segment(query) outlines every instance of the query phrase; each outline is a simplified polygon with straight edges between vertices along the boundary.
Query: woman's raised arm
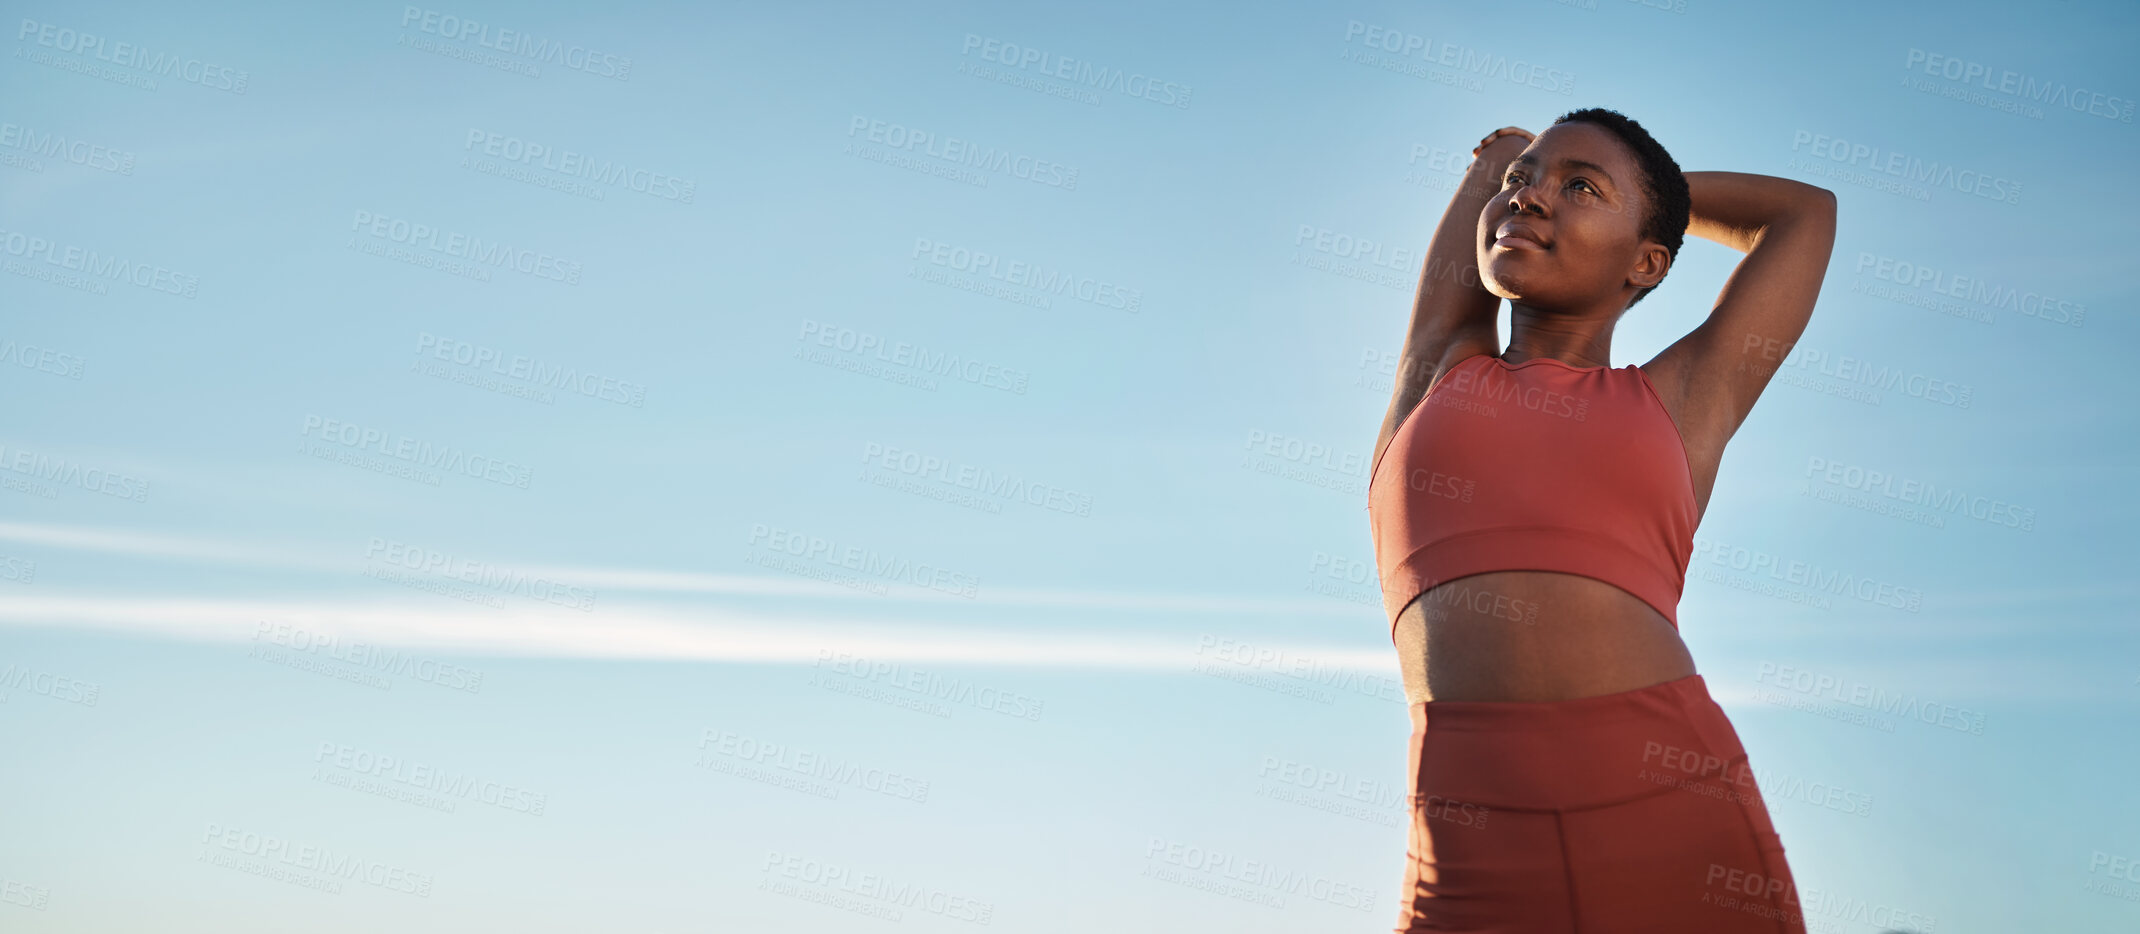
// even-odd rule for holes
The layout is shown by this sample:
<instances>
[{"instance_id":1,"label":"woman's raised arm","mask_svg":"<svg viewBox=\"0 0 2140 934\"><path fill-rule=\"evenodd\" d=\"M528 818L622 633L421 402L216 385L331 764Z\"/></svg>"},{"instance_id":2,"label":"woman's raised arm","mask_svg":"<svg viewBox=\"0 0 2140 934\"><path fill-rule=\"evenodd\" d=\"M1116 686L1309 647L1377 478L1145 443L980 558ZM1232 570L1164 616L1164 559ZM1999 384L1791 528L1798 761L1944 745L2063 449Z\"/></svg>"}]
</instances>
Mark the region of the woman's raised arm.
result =
<instances>
[{"instance_id":1,"label":"woman's raised arm","mask_svg":"<svg viewBox=\"0 0 2140 934\"><path fill-rule=\"evenodd\" d=\"M1645 369L1683 387L1682 421L1719 446L1743 423L1788 351L1807 328L1829 263L1836 234L1836 198L1830 190L1788 179L1748 173L1707 171L1685 173L1691 198L1688 233L1746 253L1725 283L1707 320L1659 354Z\"/></svg>"},{"instance_id":2,"label":"woman's raised arm","mask_svg":"<svg viewBox=\"0 0 2140 934\"><path fill-rule=\"evenodd\" d=\"M1501 300L1482 285L1477 265L1478 222L1487 203L1499 190L1507 167L1529 144L1530 133L1510 128L1493 136L1477 150L1430 241L1400 355L1391 401L1374 448L1376 465L1401 422L1423 396L1456 348L1466 357L1475 352L1495 353L1499 351L1496 323Z\"/></svg>"},{"instance_id":3,"label":"woman's raised arm","mask_svg":"<svg viewBox=\"0 0 2140 934\"><path fill-rule=\"evenodd\" d=\"M1689 187L1691 218L1686 233L1723 244L1742 253L1750 252L1763 230L1774 224L1824 216L1832 218L1835 204L1833 192L1807 183L1766 175L1718 171L1683 172Z\"/></svg>"}]
</instances>

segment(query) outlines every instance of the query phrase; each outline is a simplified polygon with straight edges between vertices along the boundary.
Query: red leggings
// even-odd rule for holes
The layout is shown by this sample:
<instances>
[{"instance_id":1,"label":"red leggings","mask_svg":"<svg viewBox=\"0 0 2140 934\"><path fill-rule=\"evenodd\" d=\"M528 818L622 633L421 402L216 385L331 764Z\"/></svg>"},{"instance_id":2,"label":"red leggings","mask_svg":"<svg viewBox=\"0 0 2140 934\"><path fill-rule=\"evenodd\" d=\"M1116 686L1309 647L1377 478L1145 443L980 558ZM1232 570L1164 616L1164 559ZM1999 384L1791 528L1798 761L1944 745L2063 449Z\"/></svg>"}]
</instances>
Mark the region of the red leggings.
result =
<instances>
[{"instance_id":1,"label":"red leggings","mask_svg":"<svg viewBox=\"0 0 2140 934\"><path fill-rule=\"evenodd\" d=\"M1411 705L1411 827L1397 931L1596 934L1613 932L1802 933L1805 928L1789 867L1737 734L1698 674L1637 690L1560 702L1424 702Z\"/></svg>"}]
</instances>

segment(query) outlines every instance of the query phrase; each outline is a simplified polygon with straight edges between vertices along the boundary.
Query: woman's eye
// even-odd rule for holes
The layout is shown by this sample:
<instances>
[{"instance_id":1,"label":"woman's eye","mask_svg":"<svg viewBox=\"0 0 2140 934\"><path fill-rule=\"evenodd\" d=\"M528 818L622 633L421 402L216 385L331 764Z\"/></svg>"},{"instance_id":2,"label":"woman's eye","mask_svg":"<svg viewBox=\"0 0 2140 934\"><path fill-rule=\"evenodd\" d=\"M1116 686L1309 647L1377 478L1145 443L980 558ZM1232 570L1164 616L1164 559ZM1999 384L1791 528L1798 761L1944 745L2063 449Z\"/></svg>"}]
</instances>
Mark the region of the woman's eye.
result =
<instances>
[{"instance_id":1,"label":"woman's eye","mask_svg":"<svg viewBox=\"0 0 2140 934\"><path fill-rule=\"evenodd\" d=\"M1570 182L1571 186L1580 186L1592 194L1599 194L1598 189L1585 179L1577 179ZM1518 174L1511 174L1505 178L1504 187L1510 187L1518 185L1525 181L1524 177Z\"/></svg>"}]
</instances>

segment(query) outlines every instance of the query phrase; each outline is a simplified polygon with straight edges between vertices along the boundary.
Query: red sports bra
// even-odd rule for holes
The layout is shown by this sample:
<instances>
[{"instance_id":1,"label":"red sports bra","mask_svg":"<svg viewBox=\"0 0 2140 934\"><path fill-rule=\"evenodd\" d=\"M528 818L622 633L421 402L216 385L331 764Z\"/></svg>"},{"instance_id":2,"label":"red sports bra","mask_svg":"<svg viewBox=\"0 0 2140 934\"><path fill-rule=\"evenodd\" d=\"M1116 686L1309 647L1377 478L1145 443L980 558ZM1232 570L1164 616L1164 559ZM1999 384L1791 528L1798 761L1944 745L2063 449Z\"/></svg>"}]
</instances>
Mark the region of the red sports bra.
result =
<instances>
[{"instance_id":1,"label":"red sports bra","mask_svg":"<svg viewBox=\"0 0 2140 934\"><path fill-rule=\"evenodd\" d=\"M1404 420L1372 468L1368 492L1370 520L1382 593L1393 633L1400 612L1423 592L1452 579L1498 570L1556 571L1605 581L1643 600L1677 626L1676 613L1699 517L1685 441L1641 368L1581 367L1542 357L1511 364L1494 355L1477 353L1448 368Z\"/></svg>"}]
</instances>

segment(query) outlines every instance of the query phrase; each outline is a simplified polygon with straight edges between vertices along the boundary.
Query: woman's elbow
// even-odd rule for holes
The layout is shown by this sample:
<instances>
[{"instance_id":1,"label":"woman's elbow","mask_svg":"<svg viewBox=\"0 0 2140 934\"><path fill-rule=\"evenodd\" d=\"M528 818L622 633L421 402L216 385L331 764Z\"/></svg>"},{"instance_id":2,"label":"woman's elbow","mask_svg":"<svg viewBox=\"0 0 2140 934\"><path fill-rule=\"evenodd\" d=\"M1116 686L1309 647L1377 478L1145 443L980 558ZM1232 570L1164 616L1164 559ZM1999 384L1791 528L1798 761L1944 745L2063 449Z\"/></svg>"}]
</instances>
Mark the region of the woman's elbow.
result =
<instances>
[{"instance_id":1,"label":"woman's elbow","mask_svg":"<svg viewBox=\"0 0 2140 934\"><path fill-rule=\"evenodd\" d=\"M1805 185L1807 190L1802 201L1806 210L1823 214L1831 218L1835 216L1837 205L1837 197L1832 190L1812 185Z\"/></svg>"}]
</instances>

